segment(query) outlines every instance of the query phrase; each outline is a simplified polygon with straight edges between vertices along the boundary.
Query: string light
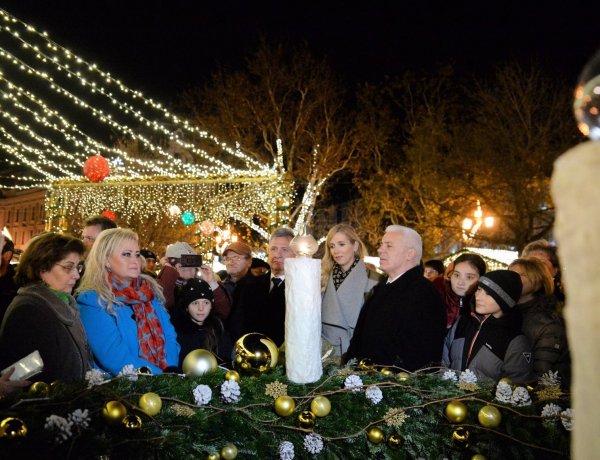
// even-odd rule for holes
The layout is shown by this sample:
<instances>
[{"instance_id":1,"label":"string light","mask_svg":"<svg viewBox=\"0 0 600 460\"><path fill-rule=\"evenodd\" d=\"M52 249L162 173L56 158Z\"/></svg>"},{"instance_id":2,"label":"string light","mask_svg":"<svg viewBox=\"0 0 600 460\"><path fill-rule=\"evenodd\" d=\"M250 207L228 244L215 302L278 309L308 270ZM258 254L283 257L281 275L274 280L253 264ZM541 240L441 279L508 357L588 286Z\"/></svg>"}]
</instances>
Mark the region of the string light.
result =
<instances>
[{"instance_id":1,"label":"string light","mask_svg":"<svg viewBox=\"0 0 600 460\"><path fill-rule=\"evenodd\" d=\"M187 164L172 156L158 145L154 144L146 137L132 130L126 125L115 121L115 117L95 107L71 91L64 88L46 71L37 70L10 52L3 51L0 56L21 70L38 77L47 82L54 92L68 98L76 105L88 110L100 121L139 141L145 147L170 159L166 162L161 162L161 166L166 166L159 174L170 177L179 174L207 177L211 175L258 176L271 176L274 168L259 162L250 156L242 152L237 144L235 148L231 148L214 137L174 115L162 106L151 99L146 99L141 92L132 90L106 72L101 71L96 64L89 63L73 53L50 40L47 33L40 33L33 27L10 16L5 10L0 10L0 15L7 21L20 24L26 31L43 40L47 49L46 53L9 26L0 26L0 32L7 32L20 43L22 48L33 52L36 59L42 63L54 66L54 70L70 78L77 78L81 86L87 88L90 93L104 96L123 114L128 114L147 127L165 135L177 145L198 156L203 160L214 163L212 167ZM245 162L247 169L235 168L205 151L198 148L193 143L182 140L178 133L180 129L197 135L206 140L210 141L221 150ZM178 129L172 130L163 124L149 119L141 110L130 103L118 100L108 88L109 85L115 86L124 95L128 95L136 102L159 111L171 124L175 124ZM126 152L118 152L127 160ZM102 81L94 81L95 77L100 77Z\"/></svg>"},{"instance_id":2,"label":"string light","mask_svg":"<svg viewBox=\"0 0 600 460\"><path fill-rule=\"evenodd\" d=\"M317 180L319 171L317 165L317 159L319 156L318 144L313 150L312 160L311 175L309 179L305 193L304 193L298 218L294 229L296 234L300 234L303 227L306 222L305 220L314 203L319 190L325 182L327 178L322 178L321 180Z\"/></svg>"},{"instance_id":3,"label":"string light","mask_svg":"<svg viewBox=\"0 0 600 460\"><path fill-rule=\"evenodd\" d=\"M197 220L224 221L234 218L268 239L268 233L254 222L255 215L267 215L270 222L287 222L287 212L293 193L293 182L281 179L284 170L282 141L278 138L275 165L267 164L242 151L238 142L232 147L186 120L172 113L161 104L128 87L109 73L51 40L47 32L41 32L0 9L0 35L11 40L7 46L0 47L0 89L2 118L7 122L0 129L0 148L10 155L6 163L12 166L24 165L32 169L32 175L5 175L13 184L0 187L19 189L44 186L48 188L46 203L49 226L64 226L65 216L94 214L107 209L114 211L124 223L130 218L153 218L174 224L177 218L168 214L169 207L178 206L193 213ZM126 142L133 141L154 157L146 158L130 153L126 147L110 147L85 132L88 125L118 133ZM102 153L110 161L112 174L102 183L92 184L81 177L82 167L88 157ZM64 115L66 109L72 111L77 124ZM181 151L182 157L174 156L173 151ZM202 148L205 143L213 154ZM157 142L150 137L163 139Z\"/></svg>"},{"instance_id":4,"label":"string light","mask_svg":"<svg viewBox=\"0 0 600 460\"><path fill-rule=\"evenodd\" d=\"M226 182L210 179L200 179L183 181L170 179L137 180L103 183L94 183L64 180L53 183L47 192L46 208L53 210L49 217L49 228L56 225L56 217L74 215L94 215L108 208L119 216L119 221L125 226L132 218L136 218L162 221L166 217L172 225L180 218L176 213L170 214L169 209L176 206L192 213L197 222L208 220L215 222L223 222L233 218L255 230L267 240L269 233L252 222L256 214L264 214L276 217L279 205L291 196L291 183L276 177L269 178L241 178ZM201 202L194 197L202 197Z\"/></svg>"}]
</instances>

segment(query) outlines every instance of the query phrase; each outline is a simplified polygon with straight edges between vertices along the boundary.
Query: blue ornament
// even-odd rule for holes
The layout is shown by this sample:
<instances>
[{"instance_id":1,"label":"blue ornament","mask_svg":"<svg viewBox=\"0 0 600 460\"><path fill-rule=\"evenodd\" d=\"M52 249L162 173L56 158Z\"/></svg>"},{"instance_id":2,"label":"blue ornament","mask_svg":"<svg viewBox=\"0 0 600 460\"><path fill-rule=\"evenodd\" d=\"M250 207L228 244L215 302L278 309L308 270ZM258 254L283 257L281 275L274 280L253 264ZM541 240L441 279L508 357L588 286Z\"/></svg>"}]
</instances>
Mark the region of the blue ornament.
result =
<instances>
[{"instance_id":1,"label":"blue ornament","mask_svg":"<svg viewBox=\"0 0 600 460\"><path fill-rule=\"evenodd\" d=\"M193 213L189 211L182 212L181 219L184 225L188 226L194 223L195 219L194 215Z\"/></svg>"}]
</instances>

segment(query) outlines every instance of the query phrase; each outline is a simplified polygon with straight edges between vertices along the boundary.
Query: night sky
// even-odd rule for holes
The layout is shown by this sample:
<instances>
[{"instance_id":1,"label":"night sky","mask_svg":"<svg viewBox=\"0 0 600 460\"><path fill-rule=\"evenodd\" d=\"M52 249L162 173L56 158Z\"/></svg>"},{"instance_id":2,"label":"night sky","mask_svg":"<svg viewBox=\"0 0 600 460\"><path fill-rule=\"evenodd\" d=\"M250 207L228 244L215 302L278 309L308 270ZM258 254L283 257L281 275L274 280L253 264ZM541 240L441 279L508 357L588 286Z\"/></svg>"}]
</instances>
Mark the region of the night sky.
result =
<instances>
[{"instance_id":1,"label":"night sky","mask_svg":"<svg viewBox=\"0 0 600 460\"><path fill-rule=\"evenodd\" d=\"M51 38L121 79L130 86L167 103L173 103L184 89L205 83L218 63L234 68L240 68L247 53L255 49L262 35L269 41L305 42L316 55L326 57L335 70L350 84L377 80L406 70L433 71L441 64L452 63L458 72L469 74L486 74L494 64L515 60L525 63L535 59L550 73L574 85L583 66L600 46L597 24L597 1L539 2L375 1L348 6L339 1L232 1L204 2L197 0L145 1L62 1L15 0L0 2L0 6L24 21L49 32Z\"/></svg>"}]
</instances>

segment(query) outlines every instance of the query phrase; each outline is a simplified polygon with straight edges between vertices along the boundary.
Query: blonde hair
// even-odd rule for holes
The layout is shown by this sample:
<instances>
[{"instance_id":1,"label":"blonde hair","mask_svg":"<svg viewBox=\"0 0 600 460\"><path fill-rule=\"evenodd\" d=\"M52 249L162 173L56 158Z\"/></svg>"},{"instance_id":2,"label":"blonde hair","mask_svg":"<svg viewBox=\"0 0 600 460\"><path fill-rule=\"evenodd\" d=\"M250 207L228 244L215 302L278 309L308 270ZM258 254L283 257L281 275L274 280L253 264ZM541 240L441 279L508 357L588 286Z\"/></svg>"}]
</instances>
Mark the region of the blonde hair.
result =
<instances>
[{"instance_id":1,"label":"blonde hair","mask_svg":"<svg viewBox=\"0 0 600 460\"><path fill-rule=\"evenodd\" d=\"M133 241L138 242L138 236L133 230L124 228L116 228L102 231L94 243L85 262L85 271L78 289L76 293L80 293L89 290L97 292L101 307L105 302L104 308L113 315L113 304L118 304L112 289L106 265L108 260L123 243L127 241ZM161 288L158 284L152 277L145 275L139 275L151 284L154 293L164 304L164 296Z\"/></svg>"},{"instance_id":2,"label":"blonde hair","mask_svg":"<svg viewBox=\"0 0 600 460\"><path fill-rule=\"evenodd\" d=\"M322 260L322 274L321 281L322 287L326 287L331 272L335 263L331 254L331 251L329 246L331 241L335 234L342 233L350 240L351 244L358 243L358 249L355 253L355 258L361 259L368 255L367 249L365 245L361 240L353 227L347 224L337 224L329 230L326 239L324 256Z\"/></svg>"},{"instance_id":3,"label":"blonde hair","mask_svg":"<svg viewBox=\"0 0 600 460\"><path fill-rule=\"evenodd\" d=\"M554 282L551 274L547 266L539 260L532 257L530 258L525 257L523 258L519 258L515 260L509 265L509 270L517 266L521 267L533 285L533 291L536 296L542 294L542 293L548 296L553 294L554 290Z\"/></svg>"}]
</instances>

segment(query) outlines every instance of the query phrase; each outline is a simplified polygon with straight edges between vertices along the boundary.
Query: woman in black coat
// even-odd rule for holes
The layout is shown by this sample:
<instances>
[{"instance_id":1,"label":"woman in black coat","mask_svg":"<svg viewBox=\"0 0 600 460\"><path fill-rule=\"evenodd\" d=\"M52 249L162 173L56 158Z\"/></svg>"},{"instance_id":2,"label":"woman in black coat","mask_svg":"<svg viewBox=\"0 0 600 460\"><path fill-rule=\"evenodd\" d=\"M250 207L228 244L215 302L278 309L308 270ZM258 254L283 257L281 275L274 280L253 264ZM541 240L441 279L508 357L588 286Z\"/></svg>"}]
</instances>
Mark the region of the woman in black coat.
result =
<instances>
[{"instance_id":1,"label":"woman in black coat","mask_svg":"<svg viewBox=\"0 0 600 460\"><path fill-rule=\"evenodd\" d=\"M538 378L548 371L558 371L564 386L568 388L570 381L570 356L568 346L565 323L558 311L558 302L554 293L554 284L552 276L545 264L534 258L520 258L512 262L508 269L520 274L523 285L522 293L517 306L523 318L522 331L529 340L532 346L533 358L533 369Z\"/></svg>"},{"instance_id":2,"label":"woman in black coat","mask_svg":"<svg viewBox=\"0 0 600 460\"><path fill-rule=\"evenodd\" d=\"M84 247L81 241L71 236L61 234L45 233L32 239L22 256L16 271L15 279L21 287L7 310L0 328L0 369L5 368L35 351L39 351L44 364L43 372L33 378L50 383L56 380L71 381L83 379L87 370L91 369L92 361L91 352L75 301L71 293L80 276L81 268L80 259L84 252Z\"/></svg>"}]
</instances>

